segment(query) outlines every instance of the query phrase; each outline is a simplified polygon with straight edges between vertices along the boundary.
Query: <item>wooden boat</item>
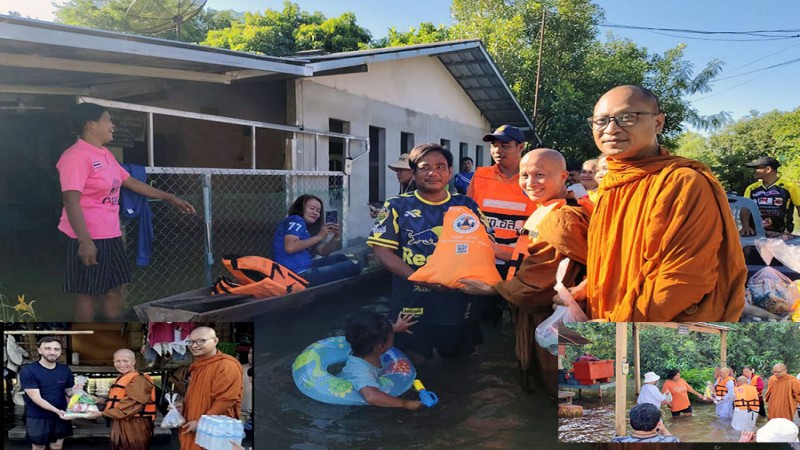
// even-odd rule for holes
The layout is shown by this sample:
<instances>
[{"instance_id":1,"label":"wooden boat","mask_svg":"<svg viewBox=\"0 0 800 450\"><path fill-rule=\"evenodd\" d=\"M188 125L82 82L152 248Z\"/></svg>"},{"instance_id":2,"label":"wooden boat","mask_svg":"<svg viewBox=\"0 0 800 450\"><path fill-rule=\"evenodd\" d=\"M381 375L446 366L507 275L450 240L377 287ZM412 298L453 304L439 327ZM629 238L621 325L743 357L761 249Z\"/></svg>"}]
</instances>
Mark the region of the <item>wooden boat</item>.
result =
<instances>
[{"instance_id":1,"label":"wooden boat","mask_svg":"<svg viewBox=\"0 0 800 450\"><path fill-rule=\"evenodd\" d=\"M383 268L363 272L357 275L282 296L266 298L257 298L241 295L211 295L208 288L202 288L134 306L136 314L140 320L150 322L179 322L200 321L207 322L220 321L225 322L248 321L257 316L305 306L341 291L366 283L388 282L390 275Z\"/></svg>"}]
</instances>

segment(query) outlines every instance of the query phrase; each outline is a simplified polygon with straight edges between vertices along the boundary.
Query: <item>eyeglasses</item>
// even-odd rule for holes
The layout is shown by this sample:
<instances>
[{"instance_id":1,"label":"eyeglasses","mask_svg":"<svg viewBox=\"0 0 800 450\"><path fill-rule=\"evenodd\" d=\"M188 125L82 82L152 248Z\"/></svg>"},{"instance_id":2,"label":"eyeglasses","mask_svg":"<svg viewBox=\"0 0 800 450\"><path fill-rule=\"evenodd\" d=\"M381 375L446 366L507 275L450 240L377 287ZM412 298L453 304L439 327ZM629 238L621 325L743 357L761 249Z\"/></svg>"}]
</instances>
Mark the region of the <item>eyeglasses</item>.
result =
<instances>
[{"instance_id":1,"label":"eyeglasses","mask_svg":"<svg viewBox=\"0 0 800 450\"><path fill-rule=\"evenodd\" d=\"M188 339L184 341L186 345L190 347L195 345L200 346L202 346L207 342L215 338L210 338L208 339L202 339L192 340Z\"/></svg>"},{"instance_id":2,"label":"eyeglasses","mask_svg":"<svg viewBox=\"0 0 800 450\"><path fill-rule=\"evenodd\" d=\"M592 128L597 131L602 131L613 121L620 127L630 127L636 125L638 122L639 115L657 115L662 113L660 112L655 113L647 112L626 112L628 113L623 113L613 116L599 116L586 118Z\"/></svg>"}]
</instances>

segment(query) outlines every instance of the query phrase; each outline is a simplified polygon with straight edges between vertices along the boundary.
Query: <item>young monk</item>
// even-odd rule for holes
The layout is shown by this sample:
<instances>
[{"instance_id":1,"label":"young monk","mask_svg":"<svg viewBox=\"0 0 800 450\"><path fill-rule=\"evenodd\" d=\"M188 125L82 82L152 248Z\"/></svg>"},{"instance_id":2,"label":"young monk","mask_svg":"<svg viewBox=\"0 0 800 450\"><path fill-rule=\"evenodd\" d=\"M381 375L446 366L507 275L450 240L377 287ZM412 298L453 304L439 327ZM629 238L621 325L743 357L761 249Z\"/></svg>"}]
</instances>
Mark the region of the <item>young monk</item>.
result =
<instances>
[{"instance_id":1,"label":"young monk","mask_svg":"<svg viewBox=\"0 0 800 450\"><path fill-rule=\"evenodd\" d=\"M708 167L696 161L672 155L657 142L664 126L665 116L654 93L637 86L619 86L609 91L600 98L589 121L597 147L608 157L609 172L603 180L603 191L592 217L588 243L587 282L572 294L577 298L586 297L589 318L616 321L653 321L657 322L707 321L738 322L744 307L744 289L747 273L737 228L732 217L725 192Z\"/></svg>"},{"instance_id":2,"label":"young monk","mask_svg":"<svg viewBox=\"0 0 800 450\"><path fill-rule=\"evenodd\" d=\"M466 285L461 291L476 295L493 295L498 293L513 306L516 314L516 353L523 370L527 371L531 364L534 348L545 385L552 396L557 392L557 365L556 358L534 342L534 332L537 326L553 313L553 289L556 283L556 271L561 260L567 257L571 260L563 284L567 286L573 286L586 261L586 241L590 213L570 200L566 205L549 212L538 225L538 235L529 239L528 249L529 253L513 278L491 286L480 281L467 279L461 281ZM524 156L520 162L519 184L531 201L541 207L554 201L565 200L568 192L565 183L568 176L565 160L559 152L549 149L535 149Z\"/></svg>"}]
</instances>

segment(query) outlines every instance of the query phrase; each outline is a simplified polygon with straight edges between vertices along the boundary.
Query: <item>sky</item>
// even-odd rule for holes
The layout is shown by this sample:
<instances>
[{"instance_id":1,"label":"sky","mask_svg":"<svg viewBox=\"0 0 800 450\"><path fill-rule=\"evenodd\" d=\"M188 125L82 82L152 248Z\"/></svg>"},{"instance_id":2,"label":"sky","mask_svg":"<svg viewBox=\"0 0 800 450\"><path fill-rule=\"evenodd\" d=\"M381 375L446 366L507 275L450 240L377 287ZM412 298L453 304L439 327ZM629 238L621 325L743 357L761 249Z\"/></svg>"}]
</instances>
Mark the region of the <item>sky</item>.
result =
<instances>
[{"instance_id":1,"label":"sky","mask_svg":"<svg viewBox=\"0 0 800 450\"><path fill-rule=\"evenodd\" d=\"M671 33L624 29L612 27L600 27L600 38L604 39L608 31L630 39L652 52L661 53L681 43L687 44L685 56L697 72L715 57L726 62L719 78L732 77L713 83L713 91L689 97L702 116L727 111L735 121L755 110L763 113L775 109L788 112L800 106L800 30L793 39L730 42L718 39L732 39L727 36L711 36L679 37ZM595 0L604 10L606 24L711 31L736 31L800 29L800 0L772 0L761 2L735 0ZM303 10L323 12L327 17L334 17L348 11L355 12L359 24L370 30L374 38L384 37L391 26L403 31L422 22L451 25L450 0L294 0ZM31 17L49 21L53 20L52 0L0 0L0 13L15 11ZM267 8L282 9L284 0L208 0L206 7L217 9L233 9L239 11L258 11ZM767 70L757 70L793 60L797 62Z\"/></svg>"}]
</instances>

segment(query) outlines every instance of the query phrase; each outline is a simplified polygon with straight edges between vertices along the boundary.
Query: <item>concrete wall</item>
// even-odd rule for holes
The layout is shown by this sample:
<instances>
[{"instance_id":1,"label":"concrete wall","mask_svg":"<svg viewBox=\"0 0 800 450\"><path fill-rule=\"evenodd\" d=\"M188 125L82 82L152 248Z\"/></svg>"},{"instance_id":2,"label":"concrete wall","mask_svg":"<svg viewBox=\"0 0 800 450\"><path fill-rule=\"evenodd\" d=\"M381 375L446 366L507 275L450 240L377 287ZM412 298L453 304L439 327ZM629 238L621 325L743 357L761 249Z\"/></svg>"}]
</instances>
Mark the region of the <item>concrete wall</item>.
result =
<instances>
[{"instance_id":1,"label":"concrete wall","mask_svg":"<svg viewBox=\"0 0 800 450\"><path fill-rule=\"evenodd\" d=\"M422 57L400 61L371 64L367 73L363 73L297 80L295 87L287 90L296 103L293 108L291 98L288 107L296 116L287 120L315 129L327 130L331 118L349 122L350 135L369 137L369 126L385 128L386 150L381 159L382 165L396 160L400 155L401 132L413 133L415 145L449 139L454 157L458 157L459 143L464 142L469 145L469 156L475 158L476 145L482 145L481 138L491 127L437 58ZM350 186L349 237L354 239L367 236L372 224L367 206L369 193L369 156L354 160ZM297 139L293 168L303 170L328 170L328 141L322 138L316 144L312 138ZM391 171L385 171L384 188L387 197L395 195L400 188ZM350 151L354 156L362 151L360 143L351 143ZM488 145L484 145L485 163L489 161Z\"/></svg>"}]
</instances>

